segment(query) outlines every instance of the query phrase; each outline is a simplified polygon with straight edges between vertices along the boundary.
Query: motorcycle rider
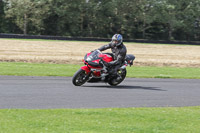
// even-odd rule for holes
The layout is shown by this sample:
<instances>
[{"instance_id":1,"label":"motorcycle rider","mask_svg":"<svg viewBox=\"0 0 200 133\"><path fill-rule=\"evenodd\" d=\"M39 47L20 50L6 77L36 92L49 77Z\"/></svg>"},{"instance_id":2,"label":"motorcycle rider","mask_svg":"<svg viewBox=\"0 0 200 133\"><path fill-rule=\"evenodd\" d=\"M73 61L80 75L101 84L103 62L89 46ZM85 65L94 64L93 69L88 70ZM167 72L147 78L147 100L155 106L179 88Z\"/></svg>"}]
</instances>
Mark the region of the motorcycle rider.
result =
<instances>
[{"instance_id":1,"label":"motorcycle rider","mask_svg":"<svg viewBox=\"0 0 200 133\"><path fill-rule=\"evenodd\" d=\"M117 77L116 80L120 80L121 78L117 73L117 71L122 65L124 63L127 51L126 47L123 43L123 39L122 35L118 34L114 34L110 43L99 48L98 50L103 51L108 49L111 48L113 59L114 57L114 60L108 63L102 60L103 64L108 68L109 68L109 73L111 76L112 77Z\"/></svg>"}]
</instances>

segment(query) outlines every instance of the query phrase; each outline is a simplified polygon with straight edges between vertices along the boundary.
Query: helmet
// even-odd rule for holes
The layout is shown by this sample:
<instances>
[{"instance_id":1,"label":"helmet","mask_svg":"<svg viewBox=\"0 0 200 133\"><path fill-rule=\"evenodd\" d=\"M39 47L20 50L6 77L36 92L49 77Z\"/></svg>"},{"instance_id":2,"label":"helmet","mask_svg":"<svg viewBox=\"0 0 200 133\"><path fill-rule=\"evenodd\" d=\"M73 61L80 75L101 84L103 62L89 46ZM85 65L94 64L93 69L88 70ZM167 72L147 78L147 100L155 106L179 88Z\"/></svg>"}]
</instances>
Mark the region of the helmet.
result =
<instances>
[{"instance_id":1,"label":"helmet","mask_svg":"<svg viewBox=\"0 0 200 133\"><path fill-rule=\"evenodd\" d=\"M112 43L117 47L118 46L122 43L123 39L122 35L118 34L114 34L116 35L113 35L112 39Z\"/></svg>"}]
</instances>

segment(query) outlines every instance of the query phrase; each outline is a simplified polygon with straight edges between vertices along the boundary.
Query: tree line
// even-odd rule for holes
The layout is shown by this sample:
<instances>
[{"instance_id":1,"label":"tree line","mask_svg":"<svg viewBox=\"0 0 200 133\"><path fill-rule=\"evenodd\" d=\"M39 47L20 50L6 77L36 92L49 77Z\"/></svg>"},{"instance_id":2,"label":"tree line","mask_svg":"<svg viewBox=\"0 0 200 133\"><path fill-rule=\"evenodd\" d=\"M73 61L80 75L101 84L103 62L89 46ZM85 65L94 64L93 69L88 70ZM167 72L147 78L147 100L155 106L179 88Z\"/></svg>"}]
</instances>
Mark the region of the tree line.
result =
<instances>
[{"instance_id":1,"label":"tree line","mask_svg":"<svg viewBox=\"0 0 200 133\"><path fill-rule=\"evenodd\" d=\"M95 37L110 38L113 34L118 33L122 34L127 39L140 39L163 40L181 40L200 41L200 0L0 0L0 33L30 34L33 35L52 35L61 36L84 37Z\"/></svg>"}]
</instances>

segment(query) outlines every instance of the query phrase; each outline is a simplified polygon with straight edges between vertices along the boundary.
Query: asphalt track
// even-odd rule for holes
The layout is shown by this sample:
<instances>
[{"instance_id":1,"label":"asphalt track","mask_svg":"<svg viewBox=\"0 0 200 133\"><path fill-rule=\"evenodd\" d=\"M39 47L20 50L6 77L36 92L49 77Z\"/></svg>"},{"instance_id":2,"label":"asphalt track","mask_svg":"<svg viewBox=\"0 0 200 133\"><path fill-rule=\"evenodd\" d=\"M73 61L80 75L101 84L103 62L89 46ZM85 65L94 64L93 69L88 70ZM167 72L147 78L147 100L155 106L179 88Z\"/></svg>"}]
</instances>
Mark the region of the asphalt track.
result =
<instances>
[{"instance_id":1,"label":"asphalt track","mask_svg":"<svg viewBox=\"0 0 200 133\"><path fill-rule=\"evenodd\" d=\"M87 83L83 86L79 87L74 86L71 81L71 77L48 77L8 76L0 76L0 109L11 108L36 109L64 108L107 108L113 107L117 108L128 107L169 107L192 106L200 106L200 79L150 79L126 78L125 81L116 87L112 87L107 84L103 83Z\"/></svg>"}]
</instances>

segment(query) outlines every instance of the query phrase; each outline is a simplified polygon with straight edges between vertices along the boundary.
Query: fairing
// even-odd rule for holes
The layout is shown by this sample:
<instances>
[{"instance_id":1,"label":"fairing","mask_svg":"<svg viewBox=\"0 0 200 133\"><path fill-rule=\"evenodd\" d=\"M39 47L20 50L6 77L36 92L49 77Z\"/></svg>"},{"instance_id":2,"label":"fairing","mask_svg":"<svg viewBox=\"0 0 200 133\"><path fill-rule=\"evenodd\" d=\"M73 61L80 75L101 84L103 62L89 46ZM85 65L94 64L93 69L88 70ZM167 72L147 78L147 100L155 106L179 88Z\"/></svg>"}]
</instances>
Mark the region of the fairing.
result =
<instances>
[{"instance_id":1,"label":"fairing","mask_svg":"<svg viewBox=\"0 0 200 133\"><path fill-rule=\"evenodd\" d=\"M109 62L113 61L112 55L111 57L109 54L102 53L98 50L95 51L91 52L92 53L87 53L85 56L84 60L85 64L90 65L89 67L94 68L94 67L97 68L101 68L104 67L100 64L99 63L100 59L104 60L105 62Z\"/></svg>"}]
</instances>

